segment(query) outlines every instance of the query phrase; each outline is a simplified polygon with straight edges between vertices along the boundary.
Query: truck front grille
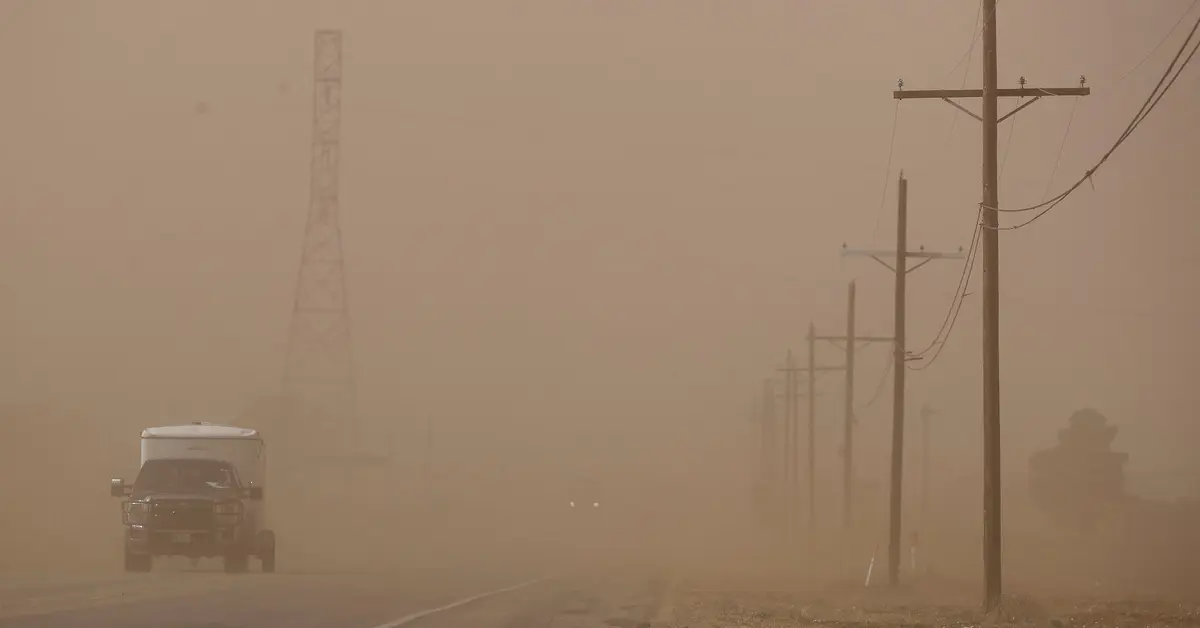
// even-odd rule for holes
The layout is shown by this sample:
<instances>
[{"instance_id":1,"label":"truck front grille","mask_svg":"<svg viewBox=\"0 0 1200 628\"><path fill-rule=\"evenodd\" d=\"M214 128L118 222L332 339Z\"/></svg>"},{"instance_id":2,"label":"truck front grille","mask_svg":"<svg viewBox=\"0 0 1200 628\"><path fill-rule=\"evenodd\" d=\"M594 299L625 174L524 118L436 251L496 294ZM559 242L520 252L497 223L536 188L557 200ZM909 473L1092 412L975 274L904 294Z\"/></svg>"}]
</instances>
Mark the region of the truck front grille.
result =
<instances>
[{"instance_id":1,"label":"truck front grille","mask_svg":"<svg viewBox=\"0 0 1200 628\"><path fill-rule=\"evenodd\" d=\"M154 528L164 530L204 530L214 527L215 521L212 502L193 500L154 500L151 512L151 524Z\"/></svg>"}]
</instances>

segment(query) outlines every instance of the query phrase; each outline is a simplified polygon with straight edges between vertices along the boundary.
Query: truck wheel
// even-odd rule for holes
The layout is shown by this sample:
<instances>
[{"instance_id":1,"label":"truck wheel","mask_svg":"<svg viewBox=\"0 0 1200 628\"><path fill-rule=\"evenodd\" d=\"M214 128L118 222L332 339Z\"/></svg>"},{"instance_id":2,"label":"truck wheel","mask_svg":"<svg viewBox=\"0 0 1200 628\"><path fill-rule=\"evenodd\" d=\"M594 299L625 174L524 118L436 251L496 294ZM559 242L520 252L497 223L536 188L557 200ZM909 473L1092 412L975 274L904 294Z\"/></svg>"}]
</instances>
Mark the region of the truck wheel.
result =
<instances>
[{"instance_id":1,"label":"truck wheel","mask_svg":"<svg viewBox=\"0 0 1200 628\"><path fill-rule=\"evenodd\" d=\"M126 572L146 573L152 571L153 559L151 554L136 554L126 551L124 555L124 568Z\"/></svg>"},{"instance_id":2,"label":"truck wheel","mask_svg":"<svg viewBox=\"0 0 1200 628\"><path fill-rule=\"evenodd\" d=\"M224 571L227 573L243 573L247 570L248 564L248 555L243 552L232 552L224 556Z\"/></svg>"},{"instance_id":3,"label":"truck wheel","mask_svg":"<svg viewBox=\"0 0 1200 628\"><path fill-rule=\"evenodd\" d=\"M261 561L263 573L274 573L276 569L276 545L274 531L267 530L259 532L259 536L257 543L259 557Z\"/></svg>"}]
</instances>

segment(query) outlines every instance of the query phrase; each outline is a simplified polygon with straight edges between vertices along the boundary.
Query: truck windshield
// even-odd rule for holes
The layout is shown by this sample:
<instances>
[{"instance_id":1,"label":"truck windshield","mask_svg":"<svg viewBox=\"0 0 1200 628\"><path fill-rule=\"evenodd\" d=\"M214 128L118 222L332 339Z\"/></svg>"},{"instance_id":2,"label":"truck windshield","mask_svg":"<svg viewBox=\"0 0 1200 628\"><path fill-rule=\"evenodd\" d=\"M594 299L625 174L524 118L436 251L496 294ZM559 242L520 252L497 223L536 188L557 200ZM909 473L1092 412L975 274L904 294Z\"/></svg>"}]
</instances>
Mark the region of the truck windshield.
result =
<instances>
[{"instance_id":1,"label":"truck windshield","mask_svg":"<svg viewBox=\"0 0 1200 628\"><path fill-rule=\"evenodd\" d=\"M221 489L237 488L237 480L230 465L221 461L189 459L160 459L146 461L135 480L134 490L138 492L202 492Z\"/></svg>"}]
</instances>

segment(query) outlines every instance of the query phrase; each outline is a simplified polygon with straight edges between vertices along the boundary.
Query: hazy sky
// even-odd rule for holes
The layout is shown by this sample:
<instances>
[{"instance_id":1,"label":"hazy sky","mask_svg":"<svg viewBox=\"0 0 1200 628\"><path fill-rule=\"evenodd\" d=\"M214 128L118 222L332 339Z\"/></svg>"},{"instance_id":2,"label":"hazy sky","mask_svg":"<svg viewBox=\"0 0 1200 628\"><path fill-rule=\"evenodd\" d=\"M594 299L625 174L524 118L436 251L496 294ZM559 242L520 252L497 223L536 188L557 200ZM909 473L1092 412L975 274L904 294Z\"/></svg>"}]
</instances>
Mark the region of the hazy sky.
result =
<instances>
[{"instance_id":1,"label":"hazy sky","mask_svg":"<svg viewBox=\"0 0 1200 628\"><path fill-rule=\"evenodd\" d=\"M979 124L938 101L901 102L891 171L886 170L898 77L910 88L978 86L979 54L960 64L971 43L979 4L971 0L768 0L256 1L0 0L0 138L0 290L11 395L132 413L229 412L278 386L307 203L313 30L344 29L343 229L363 403L372 420L417 434L431 415L444 432L523 441L538 432L565 442L633 441L664 446L685 427L717 436L744 424L761 382L814 319L822 330L842 329L845 281L859 277L860 331L890 333L890 275L870 260L839 258L839 245L892 246L896 175L902 167L910 180L910 244L950 250L969 243L980 179ZM1195 234L1199 72L1191 66L1157 110L1094 179L1036 226L1002 235L1003 420L1015 456L1049 442L1072 410L1092 405L1123 426L1117 445L1133 454L1133 467L1167 481L1187 465L1198 434L1192 383L1198 364ZM1056 193L1093 164L1134 115L1186 32L1186 25L1132 74L1190 3L1186 0L1004 0L999 10L1001 84L1072 86L1086 74L1092 97L1044 99L1002 126L1002 205L1028 206ZM939 364L910 378L910 398L941 407L940 438L966 459L977 458L979 426L979 294L969 299ZM938 261L909 276L912 348L923 348L940 324L962 266ZM885 348L862 351L859 401L865 403L883 371ZM836 381L823 382L822 431L832 440L841 397ZM887 399L863 413L863 431L886 435Z\"/></svg>"}]
</instances>

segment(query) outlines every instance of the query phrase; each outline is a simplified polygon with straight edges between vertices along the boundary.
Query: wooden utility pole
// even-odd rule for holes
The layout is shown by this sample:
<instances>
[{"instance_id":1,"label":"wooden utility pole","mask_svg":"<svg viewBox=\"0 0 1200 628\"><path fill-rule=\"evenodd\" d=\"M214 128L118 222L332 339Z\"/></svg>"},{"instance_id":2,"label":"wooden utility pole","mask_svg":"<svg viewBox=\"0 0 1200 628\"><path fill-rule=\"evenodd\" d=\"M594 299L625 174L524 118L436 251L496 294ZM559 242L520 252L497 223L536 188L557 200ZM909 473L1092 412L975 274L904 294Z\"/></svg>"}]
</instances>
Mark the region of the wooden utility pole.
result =
<instances>
[{"instance_id":1,"label":"wooden utility pole","mask_svg":"<svg viewBox=\"0 0 1200 628\"><path fill-rule=\"evenodd\" d=\"M898 199L897 248L893 251L879 251L849 250L843 244L843 255L869 257L893 271L895 278L894 319L894 393L890 488L889 555L888 576L890 585L898 585L901 556L901 538L904 434L905 418L905 374L908 357L906 349L906 285L907 274L916 270L935 259L961 259L965 257L961 249L956 253L942 253L925 251L923 246L919 251L907 251L907 180L901 172L899 179ZM906 261L913 258L922 260L909 269ZM894 266L883 260L888 256L894 256Z\"/></svg>"},{"instance_id":2,"label":"wooden utility pole","mask_svg":"<svg viewBox=\"0 0 1200 628\"><path fill-rule=\"evenodd\" d=\"M776 482L778 467L778 453L776 448L778 441L778 427L775 409L775 400L774 383L772 379L764 378L763 385L761 408L762 426L760 451L761 449L763 481L769 486L773 486Z\"/></svg>"},{"instance_id":3,"label":"wooden utility pole","mask_svg":"<svg viewBox=\"0 0 1200 628\"><path fill-rule=\"evenodd\" d=\"M902 511L902 492L904 429L905 410L906 340L907 226L907 181L901 173L898 190L898 219L895 263L894 332L894 396L891 466L889 548L889 581L893 586L898 583L900 559L900 543Z\"/></svg>"},{"instance_id":4,"label":"wooden utility pole","mask_svg":"<svg viewBox=\"0 0 1200 628\"><path fill-rule=\"evenodd\" d=\"M855 392L854 392L856 340L856 282L850 281L848 285L848 301L847 306L845 374L844 397L843 442L843 527L848 530L852 527L853 474L853 433Z\"/></svg>"},{"instance_id":5,"label":"wooden utility pole","mask_svg":"<svg viewBox=\"0 0 1200 628\"><path fill-rule=\"evenodd\" d=\"M999 379L999 319L998 186L998 124L1045 96L1085 96L1091 93L1081 76L1078 88L1026 88L1024 76L1019 81L1019 89L998 89L997 56L996 0L982 0L983 89L904 91L902 81L894 93L894 99L941 99L981 122L983 128L982 179L983 337L984 500L984 560L985 608L992 611L999 603L1002 591L1001 542L1000 392ZM998 100L1002 97L1031 98L1002 116L998 112ZM982 98L982 117L953 101L956 98Z\"/></svg>"},{"instance_id":6,"label":"wooden utility pole","mask_svg":"<svg viewBox=\"0 0 1200 628\"><path fill-rule=\"evenodd\" d=\"M790 547L794 542L795 515L796 509L796 484L795 479L796 463L796 431L795 418L796 394L794 357L792 351L788 350L784 369L782 369L784 377L784 402L785 406L784 417L783 501L784 511L785 541Z\"/></svg>"},{"instance_id":7,"label":"wooden utility pole","mask_svg":"<svg viewBox=\"0 0 1200 628\"><path fill-rule=\"evenodd\" d=\"M814 325L811 320L807 336L808 350L808 364L807 371L808 381L807 390L808 394L807 439L808 492L809 508L809 531L814 531L816 527L817 504L816 485L816 433L815 429L816 401L816 375L817 369L815 360L816 356L816 337Z\"/></svg>"},{"instance_id":8,"label":"wooden utility pole","mask_svg":"<svg viewBox=\"0 0 1200 628\"><path fill-rule=\"evenodd\" d=\"M842 448L841 453L841 524L848 531L853 524L854 472L854 349L858 348L858 338L854 337L857 312L855 303L857 287L852 280L847 289L846 302L846 399L842 402L845 406L842 416L841 435Z\"/></svg>"},{"instance_id":9,"label":"wooden utility pole","mask_svg":"<svg viewBox=\"0 0 1200 628\"><path fill-rule=\"evenodd\" d=\"M789 521L789 530L799 526L799 450L798 401L801 396L807 397L809 404L809 414L807 428L808 435L807 452L809 515L810 531L814 528L817 515L817 508L815 496L815 396L815 372L844 370L844 366L819 366L815 364L815 353L812 349L816 337L810 324L809 337L810 355L807 367L797 367L793 354L789 350L787 367L781 369L790 385L788 396L792 413L791 444L791 471L789 491L792 515ZM802 395L799 391L798 373L808 372L808 390Z\"/></svg>"},{"instance_id":10,"label":"wooden utility pole","mask_svg":"<svg viewBox=\"0 0 1200 628\"><path fill-rule=\"evenodd\" d=\"M929 517L928 512L929 504L930 450L930 420L934 413L928 403L923 403L921 410L921 518L921 526L927 528Z\"/></svg>"},{"instance_id":11,"label":"wooden utility pole","mask_svg":"<svg viewBox=\"0 0 1200 628\"><path fill-rule=\"evenodd\" d=\"M882 342L892 343L894 338L878 336L856 336L856 284L852 280L848 286L848 296L846 330L846 335L812 335L814 339L844 344L845 356L845 371L843 435L843 524L846 529L851 527L853 520L853 425L855 420L854 411L855 356L860 344L865 344Z\"/></svg>"},{"instance_id":12,"label":"wooden utility pole","mask_svg":"<svg viewBox=\"0 0 1200 628\"><path fill-rule=\"evenodd\" d=\"M761 415L762 425L760 453L761 457L761 469L765 506L770 526L773 532L776 531L780 482L778 423L776 411L774 380L766 378L763 383Z\"/></svg>"}]
</instances>

